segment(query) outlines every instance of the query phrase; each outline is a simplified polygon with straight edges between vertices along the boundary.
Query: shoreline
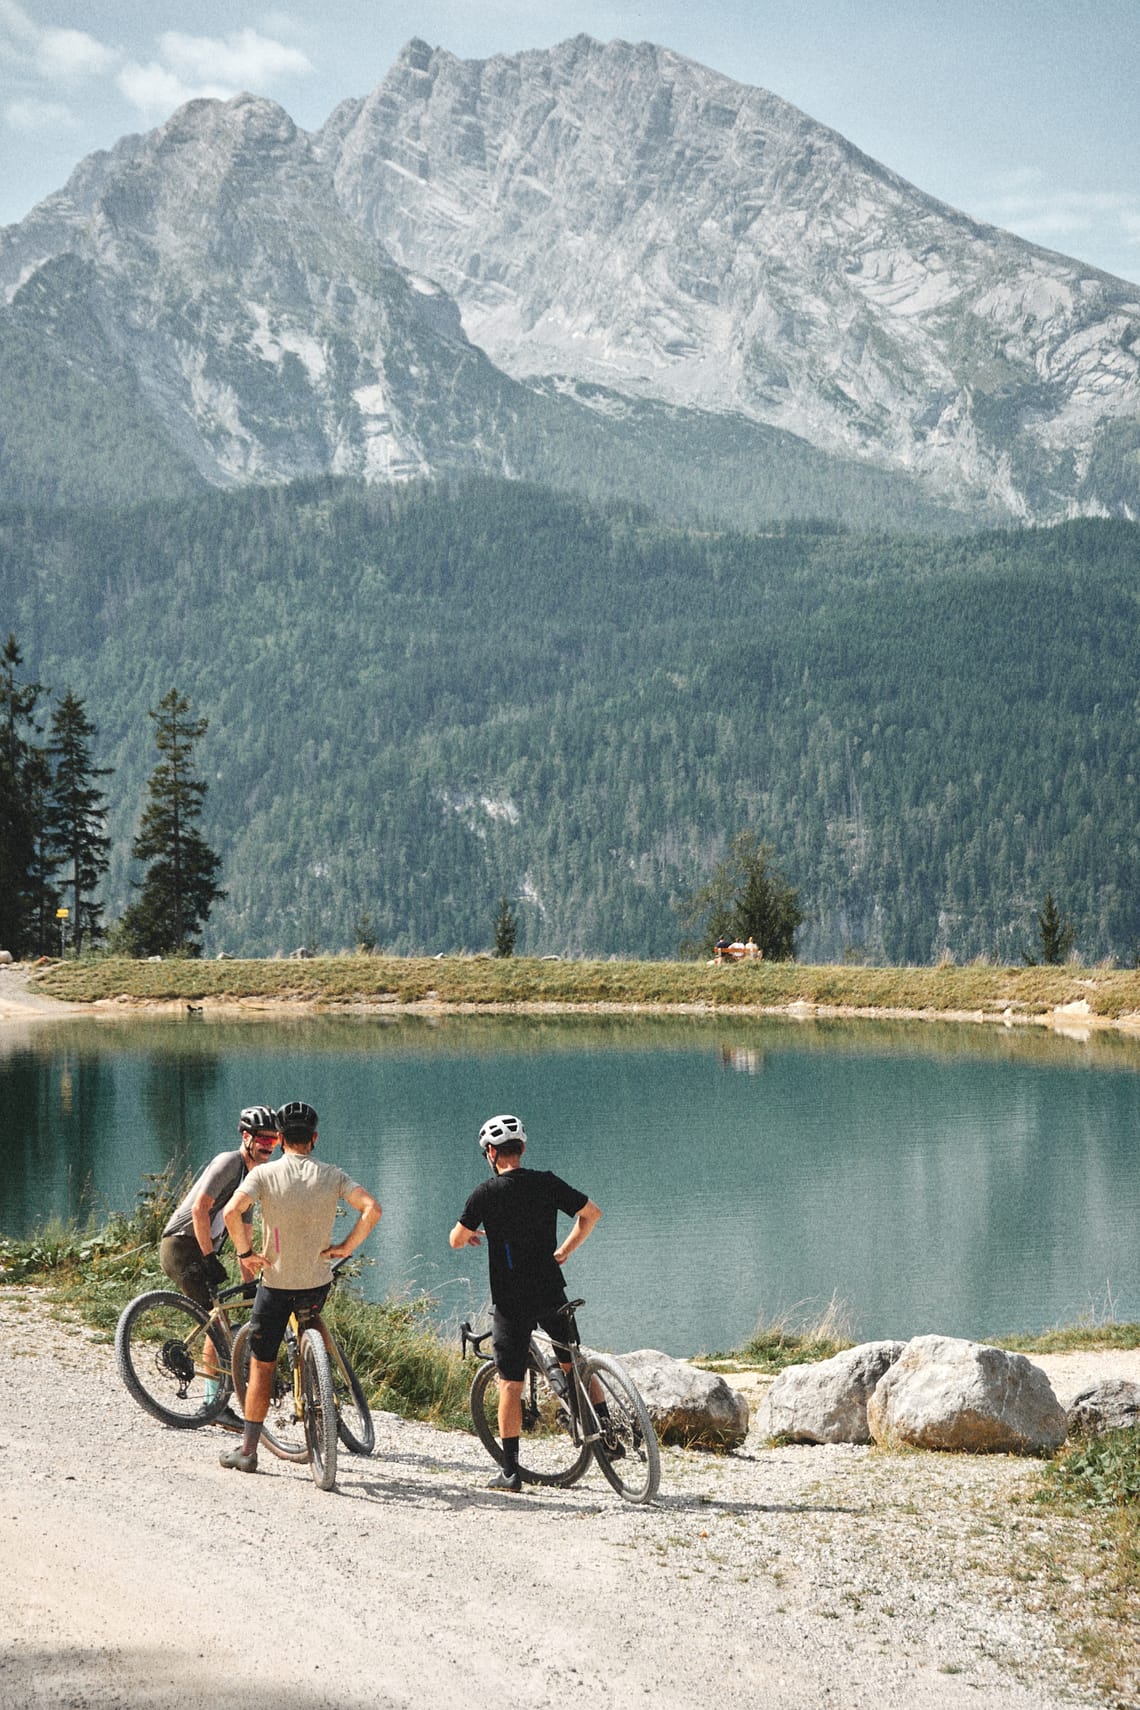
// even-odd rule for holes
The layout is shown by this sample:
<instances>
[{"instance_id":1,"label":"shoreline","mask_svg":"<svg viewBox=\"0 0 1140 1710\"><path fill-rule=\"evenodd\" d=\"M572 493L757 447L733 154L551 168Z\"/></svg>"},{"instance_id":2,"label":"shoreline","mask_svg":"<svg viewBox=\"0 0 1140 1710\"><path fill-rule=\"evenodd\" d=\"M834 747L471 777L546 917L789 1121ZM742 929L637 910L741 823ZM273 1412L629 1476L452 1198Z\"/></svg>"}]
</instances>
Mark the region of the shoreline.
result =
<instances>
[{"instance_id":1,"label":"shoreline","mask_svg":"<svg viewBox=\"0 0 1140 1710\"><path fill-rule=\"evenodd\" d=\"M395 999L335 999L254 996L201 999L191 1007L197 1015L227 1020L304 1014L389 1016L602 1015L784 1018L803 1021L826 1020L909 1021L996 1026L1008 1029L1036 1026L1078 1040L1094 1031L1115 1032L1140 1038L1140 1014L1132 1012L1117 1017L1094 1014L1084 1000L1034 1014L955 1009L846 1005L797 1000L784 1004L738 1004L701 1001L684 1002L536 1000L469 1002L428 997L411 1001ZM112 1019L136 1015L186 1015L189 1006L185 999L140 997L124 994L80 1002L0 991L0 1024L69 1018Z\"/></svg>"}]
</instances>

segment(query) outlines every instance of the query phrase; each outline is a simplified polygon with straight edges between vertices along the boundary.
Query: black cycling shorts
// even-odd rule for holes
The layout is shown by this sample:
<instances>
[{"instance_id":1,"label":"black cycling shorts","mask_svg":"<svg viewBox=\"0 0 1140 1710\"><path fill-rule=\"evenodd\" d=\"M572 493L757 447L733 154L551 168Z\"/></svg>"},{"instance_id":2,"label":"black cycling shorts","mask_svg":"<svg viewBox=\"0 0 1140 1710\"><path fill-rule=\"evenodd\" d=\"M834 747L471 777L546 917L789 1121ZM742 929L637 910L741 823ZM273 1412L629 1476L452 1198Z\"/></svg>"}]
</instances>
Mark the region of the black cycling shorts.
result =
<instances>
[{"instance_id":1,"label":"black cycling shorts","mask_svg":"<svg viewBox=\"0 0 1140 1710\"><path fill-rule=\"evenodd\" d=\"M525 1377L529 1358L529 1341L535 1328L540 1328L554 1341L576 1345L580 1339L573 1314L565 1314L556 1306L537 1315L513 1315L494 1309L492 1323L492 1343L498 1373L506 1382L519 1382ZM561 1351L555 1347L555 1355L562 1359Z\"/></svg>"},{"instance_id":2,"label":"black cycling shorts","mask_svg":"<svg viewBox=\"0 0 1140 1710\"><path fill-rule=\"evenodd\" d=\"M196 1236L191 1233L162 1237L159 1250L160 1263L164 1271L175 1283L182 1293L208 1311L212 1310L214 1293L209 1274L207 1256L202 1254Z\"/></svg>"},{"instance_id":3,"label":"black cycling shorts","mask_svg":"<svg viewBox=\"0 0 1140 1710\"><path fill-rule=\"evenodd\" d=\"M322 1309L332 1283L308 1290L276 1290L259 1283L250 1319L250 1354L255 1359L270 1363L275 1362L291 1313L318 1312Z\"/></svg>"}]
</instances>

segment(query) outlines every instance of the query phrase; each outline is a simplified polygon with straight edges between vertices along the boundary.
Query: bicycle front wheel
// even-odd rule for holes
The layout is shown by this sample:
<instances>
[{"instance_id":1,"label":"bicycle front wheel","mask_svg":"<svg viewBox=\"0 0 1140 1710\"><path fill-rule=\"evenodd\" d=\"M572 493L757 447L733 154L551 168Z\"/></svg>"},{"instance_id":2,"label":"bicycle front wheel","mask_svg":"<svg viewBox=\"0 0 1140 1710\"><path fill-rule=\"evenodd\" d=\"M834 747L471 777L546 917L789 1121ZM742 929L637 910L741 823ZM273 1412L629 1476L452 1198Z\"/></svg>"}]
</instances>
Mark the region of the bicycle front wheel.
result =
<instances>
[{"instance_id":1,"label":"bicycle front wheel","mask_svg":"<svg viewBox=\"0 0 1140 1710\"><path fill-rule=\"evenodd\" d=\"M293 1360L294 1341L288 1338L282 1340L273 1377L269 1406L260 1441L278 1458L298 1464L308 1462L308 1450L302 1422L297 1413ZM241 1326L234 1339L232 1364L234 1389L244 1414L250 1365L249 1324Z\"/></svg>"},{"instance_id":2,"label":"bicycle front wheel","mask_svg":"<svg viewBox=\"0 0 1140 1710\"><path fill-rule=\"evenodd\" d=\"M321 1490L331 1490L335 1484L337 1469L337 1417L330 1358L323 1339L317 1329L309 1328L302 1333L300 1348L304 1424L309 1450L310 1467L314 1481Z\"/></svg>"},{"instance_id":3,"label":"bicycle front wheel","mask_svg":"<svg viewBox=\"0 0 1140 1710\"><path fill-rule=\"evenodd\" d=\"M583 1375L588 1388L595 1383L600 1386L608 1419L603 1419L603 1434L590 1446L605 1477L623 1499L635 1503L651 1501L658 1491L660 1477L660 1454L655 1430L644 1403L632 1380L618 1362L605 1355L595 1355L588 1361Z\"/></svg>"},{"instance_id":4,"label":"bicycle front wheel","mask_svg":"<svg viewBox=\"0 0 1140 1710\"><path fill-rule=\"evenodd\" d=\"M136 1298L122 1312L115 1331L115 1355L119 1374L130 1395L152 1416L173 1428L192 1428L215 1421L226 1408L231 1391L229 1337L222 1324L189 1298L172 1291L151 1291ZM207 1382L217 1383L215 1393L207 1401Z\"/></svg>"},{"instance_id":5,"label":"bicycle front wheel","mask_svg":"<svg viewBox=\"0 0 1140 1710\"><path fill-rule=\"evenodd\" d=\"M590 1446L575 1440L568 1404L554 1392L544 1372L531 1365L527 1372L523 1393L523 1418L519 1446L519 1468L523 1481L539 1485L569 1486L582 1476L590 1459ZM480 1441L498 1465L503 1466L503 1453L498 1431L499 1375L493 1362L486 1362L477 1371L470 1390L470 1405L473 1423Z\"/></svg>"},{"instance_id":6,"label":"bicycle front wheel","mask_svg":"<svg viewBox=\"0 0 1140 1710\"><path fill-rule=\"evenodd\" d=\"M366 1397L344 1349L336 1335L330 1331L332 1346L330 1356L333 1387L337 1410L337 1428L339 1437L351 1454L370 1456L375 1448L375 1429Z\"/></svg>"}]
</instances>

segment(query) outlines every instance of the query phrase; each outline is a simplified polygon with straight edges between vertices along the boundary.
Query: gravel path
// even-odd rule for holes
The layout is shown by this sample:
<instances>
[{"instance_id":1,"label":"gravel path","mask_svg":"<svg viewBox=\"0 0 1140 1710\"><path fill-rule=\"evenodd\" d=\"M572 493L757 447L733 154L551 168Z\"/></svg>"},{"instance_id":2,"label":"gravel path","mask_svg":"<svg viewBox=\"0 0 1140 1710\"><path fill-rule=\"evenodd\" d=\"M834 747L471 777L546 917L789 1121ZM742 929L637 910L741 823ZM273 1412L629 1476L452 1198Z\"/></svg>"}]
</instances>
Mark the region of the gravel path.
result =
<instances>
[{"instance_id":1,"label":"gravel path","mask_svg":"<svg viewBox=\"0 0 1140 1710\"><path fill-rule=\"evenodd\" d=\"M304 1469L265 1458L256 1478L222 1471L216 1456L232 1440L217 1430L171 1432L148 1420L117 1381L111 1348L54 1319L31 1291L0 1290L4 1406L0 1421L0 1547L9 1582L0 1642L0 1705L180 1710L217 1700L265 1710L436 1705L470 1698L512 1707L653 1705L656 1710L817 1710L830 1704L848 1710L1047 1710L1093 1702L1023 1576L1034 1545L1068 1523L1008 1503L1035 1478L1035 1466L1003 1457L891 1456L856 1448L747 1450L727 1459L665 1449L661 1498L650 1510L623 1505L593 1470L575 1490L508 1497L482 1489L491 1467L474 1439L380 1415L376 1456L366 1461L344 1456L337 1490L320 1494Z\"/></svg>"}]
</instances>

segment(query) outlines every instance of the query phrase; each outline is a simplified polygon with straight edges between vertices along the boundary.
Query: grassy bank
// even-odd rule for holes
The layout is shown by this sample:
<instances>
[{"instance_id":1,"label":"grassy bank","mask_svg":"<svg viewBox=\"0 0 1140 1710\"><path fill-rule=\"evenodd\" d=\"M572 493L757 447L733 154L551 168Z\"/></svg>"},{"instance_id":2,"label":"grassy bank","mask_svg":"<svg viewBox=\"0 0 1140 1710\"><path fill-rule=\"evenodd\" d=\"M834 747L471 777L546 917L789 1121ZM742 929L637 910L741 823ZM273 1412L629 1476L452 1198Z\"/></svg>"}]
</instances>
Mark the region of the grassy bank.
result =
<instances>
[{"instance_id":1,"label":"grassy bank","mask_svg":"<svg viewBox=\"0 0 1140 1710\"><path fill-rule=\"evenodd\" d=\"M318 1006L436 1004L480 1007L494 1005L673 1005L772 1009L798 1004L854 1011L971 1014L1016 1021L1038 1018L1066 1004L1087 1004L1089 1015L1109 1021L1140 1014L1140 971L1077 967L996 967L975 962L966 966L883 968L764 963L713 966L703 962L603 962L455 956L438 959L347 955L304 960L138 961L101 957L48 964L34 973L36 989L56 998L82 1003L122 998L145 1002L301 1002Z\"/></svg>"},{"instance_id":2,"label":"grassy bank","mask_svg":"<svg viewBox=\"0 0 1140 1710\"><path fill-rule=\"evenodd\" d=\"M140 1292L172 1286L158 1264L158 1244L163 1226L189 1183L189 1176L176 1181L169 1172L146 1179L133 1215L111 1217L103 1226L82 1231L57 1223L22 1241L0 1236L0 1286L21 1284L41 1291L56 1308L74 1314L106 1340L111 1340L122 1309ZM350 1283L342 1284L331 1297L327 1316L342 1338L371 1403L387 1410L452 1427L468 1426L467 1391L474 1371L471 1363L460 1358L457 1338L446 1342L433 1326L430 1300L416 1297L369 1304L357 1297ZM239 1281L231 1258L232 1281Z\"/></svg>"}]
</instances>

